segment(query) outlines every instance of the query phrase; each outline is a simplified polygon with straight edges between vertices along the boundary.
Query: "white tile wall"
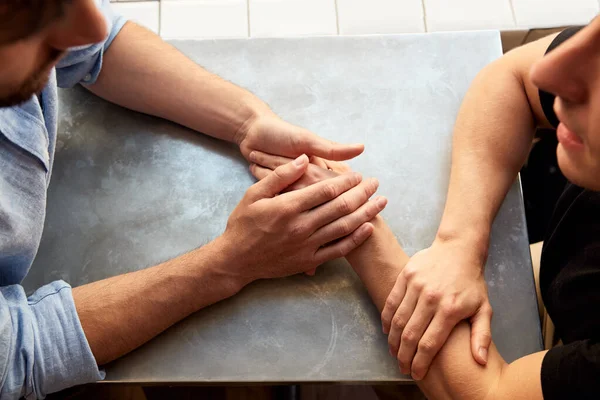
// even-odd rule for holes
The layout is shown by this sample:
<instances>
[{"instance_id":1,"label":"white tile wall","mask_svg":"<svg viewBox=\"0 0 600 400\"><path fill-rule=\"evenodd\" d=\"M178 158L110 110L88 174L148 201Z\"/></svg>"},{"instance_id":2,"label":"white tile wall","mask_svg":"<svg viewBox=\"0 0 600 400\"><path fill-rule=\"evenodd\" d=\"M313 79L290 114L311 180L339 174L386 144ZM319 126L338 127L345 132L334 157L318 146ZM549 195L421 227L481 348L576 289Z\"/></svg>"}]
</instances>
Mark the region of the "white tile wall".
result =
<instances>
[{"instance_id":1,"label":"white tile wall","mask_svg":"<svg viewBox=\"0 0 600 400\"><path fill-rule=\"evenodd\" d=\"M126 2L114 3L112 6L115 11L135 22L148 28L156 33L159 33L159 1L132 2L128 1Z\"/></svg>"},{"instance_id":2,"label":"white tile wall","mask_svg":"<svg viewBox=\"0 0 600 400\"><path fill-rule=\"evenodd\" d=\"M425 31L423 8L422 0L337 0L337 5L339 29L339 34L376 34L421 32Z\"/></svg>"},{"instance_id":3,"label":"white tile wall","mask_svg":"<svg viewBox=\"0 0 600 400\"><path fill-rule=\"evenodd\" d=\"M161 35L166 38L212 38L235 37L248 37L248 19L247 0L162 0L161 5Z\"/></svg>"},{"instance_id":4,"label":"white tile wall","mask_svg":"<svg viewBox=\"0 0 600 400\"><path fill-rule=\"evenodd\" d=\"M510 29L515 27L510 1L505 0L424 0L426 17L427 31L465 30L490 29Z\"/></svg>"},{"instance_id":5,"label":"white tile wall","mask_svg":"<svg viewBox=\"0 0 600 400\"><path fill-rule=\"evenodd\" d=\"M529 29L585 24L600 11L600 0L159 0L111 0L117 11L161 34L164 38L197 38L220 37L275 36L394 33L453 30L498 29L503 30L503 38L509 38L512 44L519 44Z\"/></svg>"},{"instance_id":6,"label":"white tile wall","mask_svg":"<svg viewBox=\"0 0 600 400\"><path fill-rule=\"evenodd\" d=\"M558 27L568 25L581 25L586 24L598 14L599 8L599 1L595 0L512 0L517 26L525 28L543 28Z\"/></svg>"},{"instance_id":7,"label":"white tile wall","mask_svg":"<svg viewBox=\"0 0 600 400\"><path fill-rule=\"evenodd\" d=\"M250 35L259 37L270 36L291 36L314 35L334 35L338 33L335 0L249 0Z\"/></svg>"}]
</instances>

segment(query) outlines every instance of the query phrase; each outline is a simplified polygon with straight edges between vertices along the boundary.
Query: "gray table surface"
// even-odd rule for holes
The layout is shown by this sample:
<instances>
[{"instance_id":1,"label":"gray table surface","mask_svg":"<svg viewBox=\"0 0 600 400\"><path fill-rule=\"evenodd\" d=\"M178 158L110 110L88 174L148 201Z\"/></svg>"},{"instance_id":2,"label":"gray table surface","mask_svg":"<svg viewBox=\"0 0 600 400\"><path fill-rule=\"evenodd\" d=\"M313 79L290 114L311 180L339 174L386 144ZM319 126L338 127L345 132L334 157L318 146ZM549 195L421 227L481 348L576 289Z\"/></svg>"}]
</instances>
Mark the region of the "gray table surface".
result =
<instances>
[{"instance_id":1,"label":"gray table surface","mask_svg":"<svg viewBox=\"0 0 600 400\"><path fill-rule=\"evenodd\" d=\"M461 101L472 79L481 68L502 54L498 32L473 32L418 35L195 41L173 42L178 48L206 68L254 92L270 104L278 114L325 137L342 142L365 142L366 153L350 163L355 170L380 179L380 193L390 200L384 215L409 255L431 244L443 209L449 174L452 128ZM74 286L153 265L207 243L223 231L227 217L253 180L236 148L165 121L121 109L78 89L61 91L61 121L53 176L49 191L46 225L39 253L25 284L28 291L55 279L64 279ZM106 367L108 381L153 383L278 382L394 382L410 380L397 371L396 362L389 356L378 313L358 278L343 259L321 267L315 277L299 276L255 283L235 297L194 314L139 349ZM501 354L509 361L542 348L520 185L515 181L494 225L486 276L494 312L493 335Z\"/></svg>"}]
</instances>

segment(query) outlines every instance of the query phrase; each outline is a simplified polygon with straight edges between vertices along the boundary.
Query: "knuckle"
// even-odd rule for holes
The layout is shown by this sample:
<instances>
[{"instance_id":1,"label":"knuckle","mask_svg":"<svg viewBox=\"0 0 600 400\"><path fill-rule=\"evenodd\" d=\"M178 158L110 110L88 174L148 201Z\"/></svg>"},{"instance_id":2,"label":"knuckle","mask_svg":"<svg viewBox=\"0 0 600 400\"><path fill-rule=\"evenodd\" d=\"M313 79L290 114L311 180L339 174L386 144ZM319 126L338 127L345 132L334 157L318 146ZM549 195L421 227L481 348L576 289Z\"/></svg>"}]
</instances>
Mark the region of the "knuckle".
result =
<instances>
[{"instance_id":1,"label":"knuckle","mask_svg":"<svg viewBox=\"0 0 600 400\"><path fill-rule=\"evenodd\" d=\"M436 304L440 301L441 297L441 292L437 290L433 289L426 289L423 295L425 300L427 304L431 305Z\"/></svg>"},{"instance_id":2,"label":"knuckle","mask_svg":"<svg viewBox=\"0 0 600 400\"><path fill-rule=\"evenodd\" d=\"M487 329L479 332L478 333L479 337L485 341L491 341L492 337L492 334L490 330Z\"/></svg>"},{"instance_id":3,"label":"knuckle","mask_svg":"<svg viewBox=\"0 0 600 400\"><path fill-rule=\"evenodd\" d=\"M345 236L351 233L352 231L351 226L350 226L348 221L342 220L338 221L337 233L339 237ZM352 239L355 240L355 238Z\"/></svg>"},{"instance_id":4,"label":"knuckle","mask_svg":"<svg viewBox=\"0 0 600 400\"><path fill-rule=\"evenodd\" d=\"M392 319L392 325L397 329L400 331L403 331L406 324L405 320L402 317L396 316Z\"/></svg>"},{"instance_id":5,"label":"knuckle","mask_svg":"<svg viewBox=\"0 0 600 400\"><path fill-rule=\"evenodd\" d=\"M337 197L337 190L334 184L329 183L323 186L323 193L326 198L332 199L336 197Z\"/></svg>"},{"instance_id":6,"label":"knuckle","mask_svg":"<svg viewBox=\"0 0 600 400\"><path fill-rule=\"evenodd\" d=\"M303 237L306 231L307 230L305 225L300 223L298 223L293 225L292 226L289 233L290 237Z\"/></svg>"},{"instance_id":7,"label":"knuckle","mask_svg":"<svg viewBox=\"0 0 600 400\"><path fill-rule=\"evenodd\" d=\"M414 279L418 271L418 268L417 268L410 263L406 265L403 271L403 273L405 277L408 281L410 281Z\"/></svg>"},{"instance_id":8,"label":"knuckle","mask_svg":"<svg viewBox=\"0 0 600 400\"><path fill-rule=\"evenodd\" d=\"M396 310L396 309L398 306L398 302L395 297L396 296L391 295L385 300L384 310L387 309Z\"/></svg>"},{"instance_id":9,"label":"knuckle","mask_svg":"<svg viewBox=\"0 0 600 400\"><path fill-rule=\"evenodd\" d=\"M426 285L424 281L416 279L413 279L411 284L412 284L413 287L420 292L422 292L425 288Z\"/></svg>"},{"instance_id":10,"label":"knuckle","mask_svg":"<svg viewBox=\"0 0 600 400\"><path fill-rule=\"evenodd\" d=\"M451 319L457 317L460 312L460 308L458 304L455 302L448 302L442 306L442 313L446 318Z\"/></svg>"},{"instance_id":11,"label":"knuckle","mask_svg":"<svg viewBox=\"0 0 600 400\"><path fill-rule=\"evenodd\" d=\"M405 329L402 334L401 337L402 342L407 344L412 345L416 343L416 335L414 331L410 329Z\"/></svg>"},{"instance_id":12,"label":"knuckle","mask_svg":"<svg viewBox=\"0 0 600 400\"><path fill-rule=\"evenodd\" d=\"M344 197L340 197L337 204L337 208L340 214L345 215L346 215L352 212L352 207L348 199Z\"/></svg>"},{"instance_id":13,"label":"knuckle","mask_svg":"<svg viewBox=\"0 0 600 400\"><path fill-rule=\"evenodd\" d=\"M418 351L426 355L430 355L434 353L437 347L437 343L433 339L429 338L424 338L419 342L418 347Z\"/></svg>"},{"instance_id":14,"label":"knuckle","mask_svg":"<svg viewBox=\"0 0 600 400\"><path fill-rule=\"evenodd\" d=\"M484 315L486 315L491 318L493 315L493 310L490 304L488 303L487 303L482 307L482 311Z\"/></svg>"}]
</instances>

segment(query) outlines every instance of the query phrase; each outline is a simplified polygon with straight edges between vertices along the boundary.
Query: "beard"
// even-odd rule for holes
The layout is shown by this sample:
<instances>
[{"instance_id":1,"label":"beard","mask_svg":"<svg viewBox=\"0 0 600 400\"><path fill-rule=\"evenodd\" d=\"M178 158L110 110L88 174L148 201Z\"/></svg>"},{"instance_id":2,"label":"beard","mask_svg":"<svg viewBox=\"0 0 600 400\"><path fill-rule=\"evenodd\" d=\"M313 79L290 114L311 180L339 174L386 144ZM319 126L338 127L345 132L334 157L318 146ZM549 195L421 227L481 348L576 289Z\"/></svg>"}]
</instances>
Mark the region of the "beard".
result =
<instances>
[{"instance_id":1,"label":"beard","mask_svg":"<svg viewBox=\"0 0 600 400\"><path fill-rule=\"evenodd\" d=\"M29 100L33 95L41 93L41 92L47 84L50 76L50 69L64 53L60 50L52 49L48 61L41 67L37 70L29 77L17 88L8 95L0 97L0 108L6 107L10 107L18 105Z\"/></svg>"}]
</instances>

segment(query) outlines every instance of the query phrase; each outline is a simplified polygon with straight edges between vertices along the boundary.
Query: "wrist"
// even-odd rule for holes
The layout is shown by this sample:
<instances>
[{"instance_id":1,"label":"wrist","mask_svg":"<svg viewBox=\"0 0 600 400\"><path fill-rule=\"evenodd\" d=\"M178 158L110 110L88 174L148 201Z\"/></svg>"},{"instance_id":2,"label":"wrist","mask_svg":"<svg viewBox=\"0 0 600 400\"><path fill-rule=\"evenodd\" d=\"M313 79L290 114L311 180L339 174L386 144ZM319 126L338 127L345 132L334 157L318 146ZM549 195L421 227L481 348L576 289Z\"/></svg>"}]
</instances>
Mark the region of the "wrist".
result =
<instances>
[{"instance_id":1,"label":"wrist","mask_svg":"<svg viewBox=\"0 0 600 400\"><path fill-rule=\"evenodd\" d=\"M197 265L201 267L204 282L200 283L205 286L207 282L220 286L225 297L229 297L234 295L240 291L253 280L240 273L243 268L240 268L240 258L238 257L235 249L226 238L220 236L213 241L197 250L198 254Z\"/></svg>"},{"instance_id":2,"label":"wrist","mask_svg":"<svg viewBox=\"0 0 600 400\"><path fill-rule=\"evenodd\" d=\"M487 259L489 248L489 243L491 228L491 226L483 224L483 225L464 228L455 228L451 227L446 224L441 224L434 240L433 245L446 245L459 246L475 255L483 265Z\"/></svg>"},{"instance_id":3,"label":"wrist","mask_svg":"<svg viewBox=\"0 0 600 400\"><path fill-rule=\"evenodd\" d=\"M393 233L381 215L377 215L374 219L370 221L374 228L372 235L360 246L351 252L346 256L347 260L353 267L356 271L356 266L361 266L366 263L370 264L376 261L378 265L384 264L389 266L402 267L407 263L409 258L403 250Z\"/></svg>"},{"instance_id":4,"label":"wrist","mask_svg":"<svg viewBox=\"0 0 600 400\"><path fill-rule=\"evenodd\" d=\"M260 119L267 115L275 115L271 109L263 102L255 98L252 98L244 103L245 111L245 117L243 122L234 134L234 141L239 147L253 127Z\"/></svg>"}]
</instances>

